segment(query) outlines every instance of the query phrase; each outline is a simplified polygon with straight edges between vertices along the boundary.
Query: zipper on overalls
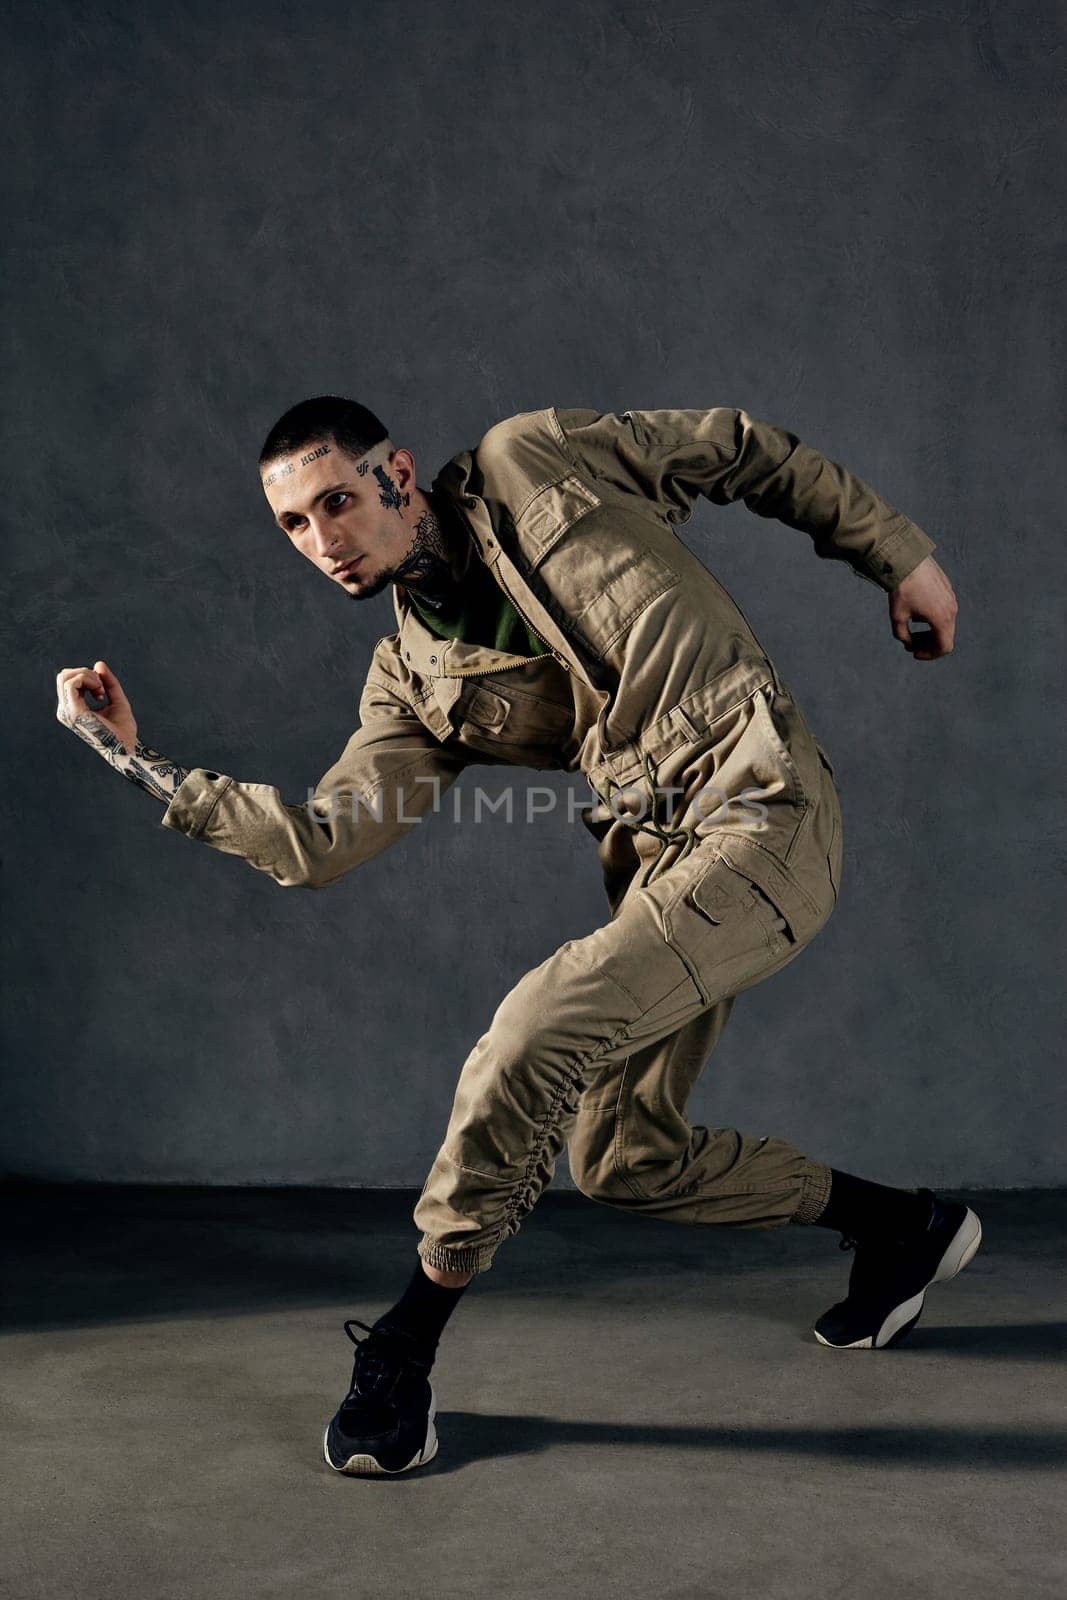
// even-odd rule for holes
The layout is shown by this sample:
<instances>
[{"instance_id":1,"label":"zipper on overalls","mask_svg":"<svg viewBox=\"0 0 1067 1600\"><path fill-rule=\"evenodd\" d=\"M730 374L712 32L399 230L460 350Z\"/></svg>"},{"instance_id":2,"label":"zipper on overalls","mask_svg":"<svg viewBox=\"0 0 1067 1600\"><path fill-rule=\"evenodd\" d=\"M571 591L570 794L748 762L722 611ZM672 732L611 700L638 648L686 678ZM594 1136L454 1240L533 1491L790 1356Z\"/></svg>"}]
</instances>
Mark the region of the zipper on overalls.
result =
<instances>
[{"instance_id":1,"label":"zipper on overalls","mask_svg":"<svg viewBox=\"0 0 1067 1600\"><path fill-rule=\"evenodd\" d=\"M569 664L555 651L551 644L519 609L511 598L507 596L510 602L523 619L526 624L547 647L553 658L569 672L571 671ZM526 659L537 660L536 655Z\"/></svg>"},{"instance_id":2,"label":"zipper on overalls","mask_svg":"<svg viewBox=\"0 0 1067 1600\"><path fill-rule=\"evenodd\" d=\"M517 666L542 659L538 656L530 656L521 658L506 665L495 667L458 669L447 674L448 677L493 675L492 674L513 670Z\"/></svg>"}]
</instances>

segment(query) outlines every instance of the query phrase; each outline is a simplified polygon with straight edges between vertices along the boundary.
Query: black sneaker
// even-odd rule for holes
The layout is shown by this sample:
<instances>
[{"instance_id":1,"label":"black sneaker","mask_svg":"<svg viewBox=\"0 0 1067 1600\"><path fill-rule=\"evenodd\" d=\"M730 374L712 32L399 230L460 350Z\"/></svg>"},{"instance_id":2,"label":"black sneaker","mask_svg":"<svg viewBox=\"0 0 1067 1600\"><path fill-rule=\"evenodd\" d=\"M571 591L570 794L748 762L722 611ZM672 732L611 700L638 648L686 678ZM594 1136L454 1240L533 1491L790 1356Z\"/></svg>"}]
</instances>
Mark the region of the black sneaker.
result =
<instances>
[{"instance_id":1,"label":"black sneaker","mask_svg":"<svg viewBox=\"0 0 1067 1600\"><path fill-rule=\"evenodd\" d=\"M372 1328L354 1318L344 1323L345 1332L357 1347L350 1390L323 1435L325 1460L334 1470L352 1475L374 1475L395 1473L426 1464L437 1453L438 1441L433 1420L436 1408L434 1391L427 1378L433 1362L417 1351L405 1330ZM366 1329L368 1337L360 1340L352 1331L353 1325Z\"/></svg>"},{"instance_id":2,"label":"black sneaker","mask_svg":"<svg viewBox=\"0 0 1067 1600\"><path fill-rule=\"evenodd\" d=\"M860 1241L843 1234L838 1248L856 1248L847 1298L828 1309L813 1326L820 1343L838 1348L883 1348L900 1342L919 1320L927 1287L952 1278L972 1259L982 1239L981 1223L975 1213L962 1203L940 1200L929 1189L921 1188L916 1192L930 1200L930 1215L926 1224L890 1237L867 1236Z\"/></svg>"}]
</instances>

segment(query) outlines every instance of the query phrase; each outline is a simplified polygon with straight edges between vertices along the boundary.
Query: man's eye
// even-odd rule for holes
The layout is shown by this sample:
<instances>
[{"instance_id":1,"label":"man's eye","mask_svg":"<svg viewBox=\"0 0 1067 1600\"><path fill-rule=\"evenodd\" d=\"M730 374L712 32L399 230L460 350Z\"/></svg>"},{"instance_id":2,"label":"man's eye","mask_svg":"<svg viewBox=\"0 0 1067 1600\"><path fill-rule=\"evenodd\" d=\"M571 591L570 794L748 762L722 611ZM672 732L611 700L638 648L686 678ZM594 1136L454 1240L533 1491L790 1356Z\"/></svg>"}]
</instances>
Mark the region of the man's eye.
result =
<instances>
[{"instance_id":1,"label":"man's eye","mask_svg":"<svg viewBox=\"0 0 1067 1600\"><path fill-rule=\"evenodd\" d=\"M327 505L331 505L332 509L337 509L348 497L347 493L342 491L337 491L328 496L326 501Z\"/></svg>"}]
</instances>

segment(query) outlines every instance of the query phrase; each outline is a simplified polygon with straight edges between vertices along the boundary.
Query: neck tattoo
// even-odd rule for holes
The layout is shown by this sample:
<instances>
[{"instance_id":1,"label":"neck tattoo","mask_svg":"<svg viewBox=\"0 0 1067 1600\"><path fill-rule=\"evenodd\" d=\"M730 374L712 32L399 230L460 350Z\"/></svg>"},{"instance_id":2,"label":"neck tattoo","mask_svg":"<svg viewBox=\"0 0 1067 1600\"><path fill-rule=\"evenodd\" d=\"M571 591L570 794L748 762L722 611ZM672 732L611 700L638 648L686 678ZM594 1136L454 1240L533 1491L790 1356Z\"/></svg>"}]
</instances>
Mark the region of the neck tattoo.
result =
<instances>
[{"instance_id":1,"label":"neck tattoo","mask_svg":"<svg viewBox=\"0 0 1067 1600\"><path fill-rule=\"evenodd\" d=\"M420 602L439 612L455 596L458 586L453 568L456 552L441 520L432 506L424 510L417 520L408 552L395 570L394 578L416 593Z\"/></svg>"}]
</instances>

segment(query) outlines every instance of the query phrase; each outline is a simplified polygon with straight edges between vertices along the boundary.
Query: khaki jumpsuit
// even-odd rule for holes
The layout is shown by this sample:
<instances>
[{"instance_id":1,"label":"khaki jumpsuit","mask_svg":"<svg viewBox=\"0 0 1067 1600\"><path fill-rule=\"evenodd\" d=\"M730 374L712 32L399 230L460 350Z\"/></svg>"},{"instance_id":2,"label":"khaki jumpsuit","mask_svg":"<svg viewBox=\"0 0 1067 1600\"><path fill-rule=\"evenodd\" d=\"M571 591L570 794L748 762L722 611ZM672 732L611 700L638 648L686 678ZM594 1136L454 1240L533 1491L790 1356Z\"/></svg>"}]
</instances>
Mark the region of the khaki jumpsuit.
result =
<instances>
[{"instance_id":1,"label":"khaki jumpsuit","mask_svg":"<svg viewBox=\"0 0 1067 1600\"><path fill-rule=\"evenodd\" d=\"M856 477L789 433L735 408L622 412L549 408L507 418L446 464L432 484L470 530L474 552L550 650L530 658L432 634L398 585L393 590L398 631L377 641L360 701L360 726L304 804L285 804L276 788L194 768L169 805L162 823L244 859L282 884L322 888L418 826L468 764L500 764L583 773L590 791L580 817L596 841L612 916L589 936L567 941L506 994L461 1069L449 1124L414 1211L421 1257L442 1269L482 1272L539 1198L566 1143L574 1182L591 1198L647 1216L760 1228L816 1219L829 1195L829 1169L778 1138L689 1125L686 1102L741 993L791 962L832 915L841 878L841 815L829 760L738 606L675 532L701 493L718 505L736 501L811 535L815 551L889 591L936 547L926 534Z\"/></svg>"}]
</instances>

